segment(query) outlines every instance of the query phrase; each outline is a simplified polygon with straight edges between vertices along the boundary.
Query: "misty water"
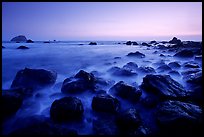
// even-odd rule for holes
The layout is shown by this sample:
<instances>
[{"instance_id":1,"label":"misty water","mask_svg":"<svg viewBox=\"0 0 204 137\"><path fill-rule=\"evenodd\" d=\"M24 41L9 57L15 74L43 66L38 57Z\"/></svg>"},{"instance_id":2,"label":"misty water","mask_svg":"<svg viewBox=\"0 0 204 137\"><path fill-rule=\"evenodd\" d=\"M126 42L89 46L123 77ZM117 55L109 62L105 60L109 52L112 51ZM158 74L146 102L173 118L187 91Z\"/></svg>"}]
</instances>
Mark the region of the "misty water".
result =
<instances>
[{"instance_id":1,"label":"misty water","mask_svg":"<svg viewBox=\"0 0 204 137\"><path fill-rule=\"evenodd\" d=\"M65 42L53 43L1 43L6 48L2 50L2 89L9 89L14 78L17 72L25 67L35 69L43 69L52 70L57 72L57 79L55 83L52 87L36 91L34 95L24 101L22 106L12 118L5 124L4 129L5 135L16 127L12 125L18 117L26 117L34 115L42 115L49 117L49 112L51 105L54 100L62 98L64 96L76 96L81 99L84 107L84 118L82 124L75 123L66 125L75 128L76 128L79 134L92 134L92 122L96 117L91 107L92 98L95 94L88 91L72 95L66 94L68 95L60 94L61 90L62 82L67 78L75 75L80 70L84 70L88 72L92 72L95 76L111 81L111 85L99 87L108 92L109 89L116 83L121 80L131 85L141 85L143 78L146 74L138 72L138 75L125 77L112 75L108 70L113 67L122 67L129 62L133 62L139 66L146 66L153 67L157 74L169 74L165 72L160 72L156 69L160 66L159 62L163 61L167 65L169 62L178 61L182 66L185 62L194 61L202 68L202 61L194 60L194 58L184 59L174 57L172 56L176 53L163 50L159 50L153 47L148 47L140 45L132 46L128 46L124 44L116 44L117 42L102 42L97 45L88 45L87 43L77 42L73 42L69 43ZM140 116L148 123L152 123L145 118L151 116L150 110L146 111L137 103L133 104L121 99L122 109L126 109L132 107L137 107L144 115ZM126 56L128 53L138 51L145 54L145 58L130 57ZM182 76L171 75L172 78L180 83L187 89L188 88ZM15 49L22 44L30 48L26 50ZM188 68L182 67L177 70L180 74ZM141 97L145 97L145 92L143 92ZM160 56L162 53L165 57ZM153 52L158 51L157 54ZM83 45L78 45L82 43ZM121 58L114 58L119 57Z\"/></svg>"}]
</instances>

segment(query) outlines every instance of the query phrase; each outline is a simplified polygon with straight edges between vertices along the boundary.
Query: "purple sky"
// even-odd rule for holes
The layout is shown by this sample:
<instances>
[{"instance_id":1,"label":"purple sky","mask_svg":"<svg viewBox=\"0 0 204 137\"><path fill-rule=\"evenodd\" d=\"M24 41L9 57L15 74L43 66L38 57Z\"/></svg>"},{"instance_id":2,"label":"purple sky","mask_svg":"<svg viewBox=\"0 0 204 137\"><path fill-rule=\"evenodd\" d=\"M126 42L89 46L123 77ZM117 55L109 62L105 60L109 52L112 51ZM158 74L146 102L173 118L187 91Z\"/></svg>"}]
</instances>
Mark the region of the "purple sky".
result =
<instances>
[{"instance_id":1,"label":"purple sky","mask_svg":"<svg viewBox=\"0 0 204 137\"><path fill-rule=\"evenodd\" d=\"M39 2L18 2L14 3L8 2L2 2L2 40L10 40L11 38L21 34L33 40L111 40L169 40L175 36L183 40L202 40L202 2L128 2L83 2L72 3L70 2L51 2L47 3Z\"/></svg>"}]
</instances>

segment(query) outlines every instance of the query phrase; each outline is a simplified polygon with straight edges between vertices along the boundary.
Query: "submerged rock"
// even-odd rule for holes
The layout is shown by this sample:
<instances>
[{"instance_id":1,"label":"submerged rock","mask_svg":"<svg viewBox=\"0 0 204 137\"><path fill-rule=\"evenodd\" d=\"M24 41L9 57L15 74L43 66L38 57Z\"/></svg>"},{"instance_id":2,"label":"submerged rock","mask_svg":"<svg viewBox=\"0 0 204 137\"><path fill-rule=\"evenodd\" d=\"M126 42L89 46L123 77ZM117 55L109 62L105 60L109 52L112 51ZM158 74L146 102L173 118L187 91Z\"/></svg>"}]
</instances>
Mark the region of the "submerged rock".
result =
<instances>
[{"instance_id":1,"label":"submerged rock","mask_svg":"<svg viewBox=\"0 0 204 137\"><path fill-rule=\"evenodd\" d=\"M48 86L50 86L54 84L57 78L57 73L54 71L47 70L43 69L35 69L25 68L25 69L18 71L12 83L11 88L24 88L34 90Z\"/></svg>"},{"instance_id":2,"label":"submerged rock","mask_svg":"<svg viewBox=\"0 0 204 137\"><path fill-rule=\"evenodd\" d=\"M183 86L176 81L172 79L169 75L157 75L147 74L143 79L142 85L141 86L144 90L159 96L160 98L169 99L182 99L186 97L187 95L186 91Z\"/></svg>"},{"instance_id":3,"label":"submerged rock","mask_svg":"<svg viewBox=\"0 0 204 137\"><path fill-rule=\"evenodd\" d=\"M50 110L50 116L52 120L59 122L61 122L69 120L73 120L80 119L83 114L84 110L83 105L81 101L81 100L76 97L65 97L58 100L55 100L52 104Z\"/></svg>"},{"instance_id":4,"label":"submerged rock","mask_svg":"<svg viewBox=\"0 0 204 137\"><path fill-rule=\"evenodd\" d=\"M135 52L131 52L127 54L129 55L126 56L131 56L140 58L144 58L146 56L138 51Z\"/></svg>"},{"instance_id":5,"label":"submerged rock","mask_svg":"<svg viewBox=\"0 0 204 137\"><path fill-rule=\"evenodd\" d=\"M27 39L24 35L20 35L18 36L17 36L11 39L11 41L18 42L26 42L27 40Z\"/></svg>"},{"instance_id":6,"label":"submerged rock","mask_svg":"<svg viewBox=\"0 0 204 137\"><path fill-rule=\"evenodd\" d=\"M134 41L130 43L134 44L132 45L138 45L138 43Z\"/></svg>"},{"instance_id":7,"label":"submerged rock","mask_svg":"<svg viewBox=\"0 0 204 137\"><path fill-rule=\"evenodd\" d=\"M95 42L90 42L89 45L97 45L97 43Z\"/></svg>"},{"instance_id":8,"label":"submerged rock","mask_svg":"<svg viewBox=\"0 0 204 137\"><path fill-rule=\"evenodd\" d=\"M28 47L24 46L20 46L16 49L30 49Z\"/></svg>"},{"instance_id":9,"label":"submerged rock","mask_svg":"<svg viewBox=\"0 0 204 137\"><path fill-rule=\"evenodd\" d=\"M202 129L201 131L202 115L202 110L199 106L188 103L186 103L178 101L165 101L158 105L157 108L156 117L159 125L161 129L162 134L175 135L180 135L184 136L194 135L198 134L199 129L201 133Z\"/></svg>"},{"instance_id":10,"label":"submerged rock","mask_svg":"<svg viewBox=\"0 0 204 137\"><path fill-rule=\"evenodd\" d=\"M133 71L131 70L135 70L139 67L138 66L136 63L132 62L128 62L127 64L122 67L125 69L130 70Z\"/></svg>"},{"instance_id":11,"label":"submerged rock","mask_svg":"<svg viewBox=\"0 0 204 137\"><path fill-rule=\"evenodd\" d=\"M111 95L104 93L106 94L99 94L93 97L92 102L92 109L99 112L105 112L114 113L119 111L120 107L120 103L118 99L111 96Z\"/></svg>"},{"instance_id":12,"label":"submerged rock","mask_svg":"<svg viewBox=\"0 0 204 137\"><path fill-rule=\"evenodd\" d=\"M139 89L137 89L134 87L125 83L122 81L121 81L117 83L109 90L109 92L113 92L115 95L120 96L120 97L131 101L135 101L139 100L140 97L142 93Z\"/></svg>"},{"instance_id":13,"label":"submerged rock","mask_svg":"<svg viewBox=\"0 0 204 137\"><path fill-rule=\"evenodd\" d=\"M178 62L174 61L176 62L171 62L167 65L170 66L172 68L180 68L181 66Z\"/></svg>"},{"instance_id":14,"label":"submerged rock","mask_svg":"<svg viewBox=\"0 0 204 137\"><path fill-rule=\"evenodd\" d=\"M194 55L192 51L187 49L183 49L185 50L182 50L178 52L173 56L177 57L193 57Z\"/></svg>"}]
</instances>

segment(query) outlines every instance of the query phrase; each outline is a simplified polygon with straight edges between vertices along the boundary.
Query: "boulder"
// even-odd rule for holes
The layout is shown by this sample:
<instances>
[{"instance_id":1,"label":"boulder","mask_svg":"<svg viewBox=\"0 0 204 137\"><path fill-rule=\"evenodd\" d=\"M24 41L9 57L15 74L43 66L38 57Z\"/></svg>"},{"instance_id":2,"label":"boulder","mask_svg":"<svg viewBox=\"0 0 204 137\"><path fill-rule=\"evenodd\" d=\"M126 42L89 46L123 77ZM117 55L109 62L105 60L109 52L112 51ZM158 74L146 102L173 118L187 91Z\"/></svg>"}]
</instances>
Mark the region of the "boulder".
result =
<instances>
[{"instance_id":1,"label":"boulder","mask_svg":"<svg viewBox=\"0 0 204 137\"><path fill-rule=\"evenodd\" d=\"M176 62L171 62L167 65L170 66L172 68L176 69L181 67L181 66L178 62L174 61Z\"/></svg>"},{"instance_id":2,"label":"boulder","mask_svg":"<svg viewBox=\"0 0 204 137\"><path fill-rule=\"evenodd\" d=\"M120 108L120 103L118 99L111 96L111 95L104 93L106 94L99 94L93 97L92 102L92 109L99 112L103 112L114 113L118 112Z\"/></svg>"},{"instance_id":3,"label":"boulder","mask_svg":"<svg viewBox=\"0 0 204 137\"><path fill-rule=\"evenodd\" d=\"M97 45L97 43L95 42L90 42L89 45Z\"/></svg>"},{"instance_id":4,"label":"boulder","mask_svg":"<svg viewBox=\"0 0 204 137\"><path fill-rule=\"evenodd\" d=\"M27 43L35 43L30 39L25 42Z\"/></svg>"},{"instance_id":5,"label":"boulder","mask_svg":"<svg viewBox=\"0 0 204 137\"><path fill-rule=\"evenodd\" d=\"M34 90L42 88L53 85L55 82L57 77L57 73L53 71L42 69L34 69L26 68L19 71L18 71L12 83L11 88L24 88Z\"/></svg>"},{"instance_id":6,"label":"boulder","mask_svg":"<svg viewBox=\"0 0 204 137\"><path fill-rule=\"evenodd\" d=\"M162 54L158 55L161 57L165 57L166 56Z\"/></svg>"},{"instance_id":7,"label":"boulder","mask_svg":"<svg viewBox=\"0 0 204 137\"><path fill-rule=\"evenodd\" d=\"M6 90L8 91L4 91L2 92L2 96L0 97L1 99L1 110L2 110L1 112L2 120L4 120L11 116L15 114L21 106L23 101L23 100L20 94L10 91Z\"/></svg>"},{"instance_id":8,"label":"boulder","mask_svg":"<svg viewBox=\"0 0 204 137\"><path fill-rule=\"evenodd\" d=\"M173 56L178 57L186 57L184 58L189 57L193 57L194 55L192 51L187 49L183 49L185 50L182 50L178 52Z\"/></svg>"},{"instance_id":9,"label":"boulder","mask_svg":"<svg viewBox=\"0 0 204 137\"><path fill-rule=\"evenodd\" d=\"M125 132L129 132L133 131L137 129L141 123L142 122L140 116L138 112L135 108L131 108L127 110L123 112L122 112L118 115L116 120L117 124L121 130Z\"/></svg>"},{"instance_id":10,"label":"boulder","mask_svg":"<svg viewBox=\"0 0 204 137\"><path fill-rule=\"evenodd\" d=\"M173 37L173 39L169 41L169 43L174 44L180 44L181 42L181 40L176 38L177 37Z\"/></svg>"},{"instance_id":11,"label":"boulder","mask_svg":"<svg viewBox=\"0 0 204 137\"><path fill-rule=\"evenodd\" d=\"M60 122L72 120L76 120L81 118L83 114L84 110L83 105L80 99L76 97L65 97L58 100L55 100L52 104L50 110L50 115L51 119L57 122Z\"/></svg>"},{"instance_id":12,"label":"boulder","mask_svg":"<svg viewBox=\"0 0 204 137\"><path fill-rule=\"evenodd\" d=\"M128 70L133 71L137 70L138 66L136 63L132 62L128 62L127 64L123 66L123 70L124 69Z\"/></svg>"},{"instance_id":13,"label":"boulder","mask_svg":"<svg viewBox=\"0 0 204 137\"><path fill-rule=\"evenodd\" d=\"M138 43L134 41L130 43L134 44L132 45L138 45Z\"/></svg>"},{"instance_id":14,"label":"boulder","mask_svg":"<svg viewBox=\"0 0 204 137\"><path fill-rule=\"evenodd\" d=\"M185 76L189 76L191 74L196 73L202 70L198 68L190 68L186 70L181 72L182 75Z\"/></svg>"},{"instance_id":15,"label":"boulder","mask_svg":"<svg viewBox=\"0 0 204 137\"><path fill-rule=\"evenodd\" d=\"M185 66L183 67L190 68L199 68L199 67L198 63L194 62L190 62L192 61L188 62L187 62L183 64Z\"/></svg>"},{"instance_id":16,"label":"boulder","mask_svg":"<svg viewBox=\"0 0 204 137\"><path fill-rule=\"evenodd\" d=\"M158 46L157 44L157 48L160 49L166 49L166 46L164 45L159 44Z\"/></svg>"},{"instance_id":17,"label":"boulder","mask_svg":"<svg viewBox=\"0 0 204 137\"><path fill-rule=\"evenodd\" d=\"M75 78L68 78L64 80L61 90L64 93L72 93L81 92L87 90L94 90L95 83L96 79L92 73L89 73L83 70L81 70L73 77Z\"/></svg>"},{"instance_id":18,"label":"boulder","mask_svg":"<svg viewBox=\"0 0 204 137\"><path fill-rule=\"evenodd\" d=\"M158 96L159 98L164 99L185 99L187 97L187 93L183 86L176 81L171 78L170 75L157 75L147 74L143 79L143 83L142 81L141 88L142 88L146 91L154 94Z\"/></svg>"},{"instance_id":19,"label":"boulder","mask_svg":"<svg viewBox=\"0 0 204 137\"><path fill-rule=\"evenodd\" d=\"M146 44L148 43L143 42L141 45L149 47L152 45Z\"/></svg>"},{"instance_id":20,"label":"boulder","mask_svg":"<svg viewBox=\"0 0 204 137\"><path fill-rule=\"evenodd\" d=\"M17 36L11 39L11 41L18 42L26 42L27 40L27 39L24 35L20 35L18 36Z\"/></svg>"},{"instance_id":21,"label":"boulder","mask_svg":"<svg viewBox=\"0 0 204 137\"><path fill-rule=\"evenodd\" d=\"M199 106L188 103L186 103L178 101L172 101L171 100L163 102L157 106L156 117L159 125L161 129L161 133L171 135L189 136L194 135L200 135L198 134L199 130L200 132L204 130L201 130L202 116L202 110Z\"/></svg>"},{"instance_id":22,"label":"boulder","mask_svg":"<svg viewBox=\"0 0 204 137\"><path fill-rule=\"evenodd\" d=\"M2 46L2 49L6 47Z\"/></svg>"},{"instance_id":23,"label":"boulder","mask_svg":"<svg viewBox=\"0 0 204 137\"><path fill-rule=\"evenodd\" d=\"M138 72L139 71L143 73L155 73L157 72L153 69L155 68L150 67L142 66L138 68Z\"/></svg>"},{"instance_id":24,"label":"boulder","mask_svg":"<svg viewBox=\"0 0 204 137\"><path fill-rule=\"evenodd\" d=\"M20 46L16 49L30 49L28 47L24 46Z\"/></svg>"},{"instance_id":25,"label":"boulder","mask_svg":"<svg viewBox=\"0 0 204 137\"><path fill-rule=\"evenodd\" d=\"M42 43L50 43L50 41L45 41Z\"/></svg>"},{"instance_id":26,"label":"boulder","mask_svg":"<svg viewBox=\"0 0 204 137\"><path fill-rule=\"evenodd\" d=\"M155 41L150 41L149 45L150 44L157 44L157 42Z\"/></svg>"},{"instance_id":27,"label":"boulder","mask_svg":"<svg viewBox=\"0 0 204 137\"><path fill-rule=\"evenodd\" d=\"M135 52L131 52L126 55L129 56L141 58L144 58L146 56L138 51Z\"/></svg>"},{"instance_id":28,"label":"boulder","mask_svg":"<svg viewBox=\"0 0 204 137\"><path fill-rule=\"evenodd\" d=\"M112 73L112 75L119 76L125 76L123 77L131 76L135 76L138 74L136 72L131 70L117 67L113 67L107 71Z\"/></svg>"},{"instance_id":29,"label":"boulder","mask_svg":"<svg viewBox=\"0 0 204 137\"><path fill-rule=\"evenodd\" d=\"M170 71L169 70L168 74L176 76L180 76L180 73L178 71L174 70Z\"/></svg>"},{"instance_id":30,"label":"boulder","mask_svg":"<svg viewBox=\"0 0 204 137\"><path fill-rule=\"evenodd\" d=\"M134 87L123 82L124 81L119 81L119 82L114 85L114 86L110 88L109 93L111 93L111 92L116 95L121 97L122 98L132 101L138 101L140 97L142 94L141 90L137 89Z\"/></svg>"},{"instance_id":31,"label":"boulder","mask_svg":"<svg viewBox=\"0 0 204 137\"><path fill-rule=\"evenodd\" d=\"M169 66L165 64L166 65L163 65L157 68L158 71L161 72L168 72L172 70Z\"/></svg>"},{"instance_id":32,"label":"boulder","mask_svg":"<svg viewBox=\"0 0 204 137\"><path fill-rule=\"evenodd\" d=\"M127 45L131 45L133 43L131 41L127 41L126 44Z\"/></svg>"}]
</instances>

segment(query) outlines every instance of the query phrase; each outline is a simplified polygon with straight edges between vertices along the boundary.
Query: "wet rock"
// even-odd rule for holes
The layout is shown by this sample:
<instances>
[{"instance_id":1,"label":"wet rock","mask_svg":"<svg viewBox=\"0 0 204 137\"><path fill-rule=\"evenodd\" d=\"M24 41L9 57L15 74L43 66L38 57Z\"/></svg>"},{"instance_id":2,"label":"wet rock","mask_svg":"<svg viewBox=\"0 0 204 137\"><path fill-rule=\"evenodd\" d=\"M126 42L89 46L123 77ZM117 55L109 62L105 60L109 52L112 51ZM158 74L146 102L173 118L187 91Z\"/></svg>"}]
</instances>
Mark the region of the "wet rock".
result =
<instances>
[{"instance_id":1,"label":"wet rock","mask_svg":"<svg viewBox=\"0 0 204 137\"><path fill-rule=\"evenodd\" d=\"M136 52L132 52L128 53L127 57L128 56L136 57L140 58L144 58L145 56L145 55L137 51Z\"/></svg>"},{"instance_id":2,"label":"wet rock","mask_svg":"<svg viewBox=\"0 0 204 137\"><path fill-rule=\"evenodd\" d=\"M111 92L116 95L121 97L122 98L132 101L138 101L140 97L142 94L141 90L137 89L134 87L123 82L124 81L119 81L119 82L114 85L114 86L110 88L109 92Z\"/></svg>"},{"instance_id":3,"label":"wet rock","mask_svg":"<svg viewBox=\"0 0 204 137\"><path fill-rule=\"evenodd\" d=\"M166 65L163 65L157 68L158 71L161 72L166 72L167 71L168 72L172 70L169 66L165 64Z\"/></svg>"},{"instance_id":4,"label":"wet rock","mask_svg":"<svg viewBox=\"0 0 204 137\"><path fill-rule=\"evenodd\" d=\"M73 79L69 78L64 80L61 90L64 93L74 93L81 92L87 90L94 90L95 80L96 80L93 74L91 73L89 73L83 70L80 70L74 77Z\"/></svg>"},{"instance_id":5,"label":"wet rock","mask_svg":"<svg viewBox=\"0 0 204 137\"><path fill-rule=\"evenodd\" d=\"M195 73L199 72L200 71L202 70L198 68L190 68L186 70L181 72L182 75L185 76Z\"/></svg>"},{"instance_id":6,"label":"wet rock","mask_svg":"<svg viewBox=\"0 0 204 137\"><path fill-rule=\"evenodd\" d=\"M20 46L16 49L30 49L28 47L24 46Z\"/></svg>"},{"instance_id":7,"label":"wet rock","mask_svg":"<svg viewBox=\"0 0 204 137\"><path fill-rule=\"evenodd\" d=\"M182 50L178 52L173 56L177 57L193 57L194 55L192 51L187 49L183 49L185 50Z\"/></svg>"},{"instance_id":8,"label":"wet rock","mask_svg":"<svg viewBox=\"0 0 204 137\"><path fill-rule=\"evenodd\" d=\"M45 41L42 43L50 43L50 41Z\"/></svg>"},{"instance_id":9,"label":"wet rock","mask_svg":"<svg viewBox=\"0 0 204 137\"><path fill-rule=\"evenodd\" d=\"M2 49L6 47L2 46Z\"/></svg>"},{"instance_id":10,"label":"wet rock","mask_svg":"<svg viewBox=\"0 0 204 137\"><path fill-rule=\"evenodd\" d=\"M132 62L128 62L127 64L123 66L124 69L129 70L135 70L139 67L138 66L136 63Z\"/></svg>"},{"instance_id":11,"label":"wet rock","mask_svg":"<svg viewBox=\"0 0 204 137\"><path fill-rule=\"evenodd\" d=\"M195 60L197 60L201 61L202 59L202 55L197 55L196 57L195 55Z\"/></svg>"},{"instance_id":12,"label":"wet rock","mask_svg":"<svg viewBox=\"0 0 204 137\"><path fill-rule=\"evenodd\" d=\"M97 45L97 43L95 42L90 42L89 45Z\"/></svg>"},{"instance_id":13,"label":"wet rock","mask_svg":"<svg viewBox=\"0 0 204 137\"><path fill-rule=\"evenodd\" d=\"M25 42L27 43L35 43L30 39Z\"/></svg>"},{"instance_id":14,"label":"wet rock","mask_svg":"<svg viewBox=\"0 0 204 137\"><path fill-rule=\"evenodd\" d=\"M126 44L127 45L131 45L133 43L131 41L127 41Z\"/></svg>"},{"instance_id":15,"label":"wet rock","mask_svg":"<svg viewBox=\"0 0 204 137\"><path fill-rule=\"evenodd\" d=\"M52 120L59 122L61 122L69 120L73 120L80 119L83 114L84 110L83 105L81 101L81 100L76 97L65 97L58 100L55 100L52 104L50 110L50 116Z\"/></svg>"},{"instance_id":16,"label":"wet rock","mask_svg":"<svg viewBox=\"0 0 204 137\"><path fill-rule=\"evenodd\" d=\"M55 82L57 77L57 73L53 71L42 69L34 69L26 68L17 72L17 73L12 83L11 88L25 88L29 89L34 90L42 88L53 85Z\"/></svg>"},{"instance_id":17,"label":"wet rock","mask_svg":"<svg viewBox=\"0 0 204 137\"><path fill-rule=\"evenodd\" d=\"M113 67L107 71L112 73L112 75L119 76L126 76L124 77L131 76L135 76L138 74L134 71L122 68L116 67Z\"/></svg>"},{"instance_id":18,"label":"wet rock","mask_svg":"<svg viewBox=\"0 0 204 137\"><path fill-rule=\"evenodd\" d=\"M114 57L114 59L121 59L121 57Z\"/></svg>"},{"instance_id":19,"label":"wet rock","mask_svg":"<svg viewBox=\"0 0 204 137\"><path fill-rule=\"evenodd\" d=\"M154 51L153 54L157 54L158 52L159 51Z\"/></svg>"},{"instance_id":20,"label":"wet rock","mask_svg":"<svg viewBox=\"0 0 204 137\"><path fill-rule=\"evenodd\" d=\"M149 47L152 45L146 44L148 43L143 42L141 45Z\"/></svg>"},{"instance_id":21,"label":"wet rock","mask_svg":"<svg viewBox=\"0 0 204 137\"><path fill-rule=\"evenodd\" d=\"M141 123L142 122L140 116L138 112L135 108L131 108L123 112L121 112L117 117L117 121L116 119L117 124L121 130L125 132L129 132L133 131L137 129Z\"/></svg>"},{"instance_id":22,"label":"wet rock","mask_svg":"<svg viewBox=\"0 0 204 137\"><path fill-rule=\"evenodd\" d=\"M111 96L112 95L104 94L99 94L95 96L94 95L92 102L92 109L99 112L105 112L114 113L119 111L120 107L120 103L118 99Z\"/></svg>"},{"instance_id":23,"label":"wet rock","mask_svg":"<svg viewBox=\"0 0 204 137\"><path fill-rule=\"evenodd\" d=\"M161 54L160 53L160 57L165 57L165 55Z\"/></svg>"},{"instance_id":24,"label":"wet rock","mask_svg":"<svg viewBox=\"0 0 204 137\"><path fill-rule=\"evenodd\" d=\"M15 92L7 90L8 91L3 91L2 94L1 98L0 96L1 100L1 110L2 110L1 112L2 120L4 120L9 117L15 114L21 106L23 101L23 99L21 95Z\"/></svg>"},{"instance_id":25,"label":"wet rock","mask_svg":"<svg viewBox=\"0 0 204 137\"><path fill-rule=\"evenodd\" d=\"M178 62L174 61L176 62L171 62L167 65L170 66L172 68L180 68L181 66Z\"/></svg>"},{"instance_id":26,"label":"wet rock","mask_svg":"<svg viewBox=\"0 0 204 137\"><path fill-rule=\"evenodd\" d=\"M132 45L138 45L138 43L134 41L130 43L134 44Z\"/></svg>"},{"instance_id":27,"label":"wet rock","mask_svg":"<svg viewBox=\"0 0 204 137\"><path fill-rule=\"evenodd\" d=\"M187 95L186 91L183 86L176 81L172 79L169 75L157 75L147 74L143 79L143 83L142 81L141 88L142 88L146 91L152 93L156 95L162 99L184 99Z\"/></svg>"},{"instance_id":28,"label":"wet rock","mask_svg":"<svg viewBox=\"0 0 204 137\"><path fill-rule=\"evenodd\" d=\"M186 41L184 43L184 47L187 48L201 48L202 46L202 42Z\"/></svg>"},{"instance_id":29,"label":"wet rock","mask_svg":"<svg viewBox=\"0 0 204 137\"><path fill-rule=\"evenodd\" d=\"M157 42L155 41L150 41L150 44L157 44Z\"/></svg>"},{"instance_id":30,"label":"wet rock","mask_svg":"<svg viewBox=\"0 0 204 137\"><path fill-rule=\"evenodd\" d=\"M166 46L164 45L159 44L158 46L157 44L157 48L160 49L166 49Z\"/></svg>"},{"instance_id":31,"label":"wet rock","mask_svg":"<svg viewBox=\"0 0 204 137\"><path fill-rule=\"evenodd\" d=\"M142 66L138 68L138 72L139 71L143 73L156 73L154 69L155 68L150 67Z\"/></svg>"},{"instance_id":32,"label":"wet rock","mask_svg":"<svg viewBox=\"0 0 204 137\"><path fill-rule=\"evenodd\" d=\"M160 102L158 97L154 95L149 95L141 99L141 103L146 107L149 108L153 108L154 107Z\"/></svg>"},{"instance_id":33,"label":"wet rock","mask_svg":"<svg viewBox=\"0 0 204 137\"><path fill-rule=\"evenodd\" d=\"M202 110L199 106L188 103L186 103L178 101L165 101L158 105L156 115L158 123L161 129L161 133L171 135L179 135L186 136L193 135L197 134L200 129L201 129L202 115Z\"/></svg>"},{"instance_id":34,"label":"wet rock","mask_svg":"<svg viewBox=\"0 0 204 137\"><path fill-rule=\"evenodd\" d=\"M35 116L31 116L24 118L19 118L15 123L15 124L18 128L10 133L9 135L78 135L77 131L73 129L66 128L60 125L54 124L50 119L43 116L33 115ZM23 124L22 122L23 120Z\"/></svg>"},{"instance_id":35,"label":"wet rock","mask_svg":"<svg viewBox=\"0 0 204 137\"><path fill-rule=\"evenodd\" d=\"M192 74L191 73L187 80L188 83L195 84L199 86L202 85L202 71L197 72Z\"/></svg>"},{"instance_id":36,"label":"wet rock","mask_svg":"<svg viewBox=\"0 0 204 137\"><path fill-rule=\"evenodd\" d=\"M18 42L26 42L27 40L27 39L24 35L20 35L18 36L17 36L11 39L11 41Z\"/></svg>"}]
</instances>

